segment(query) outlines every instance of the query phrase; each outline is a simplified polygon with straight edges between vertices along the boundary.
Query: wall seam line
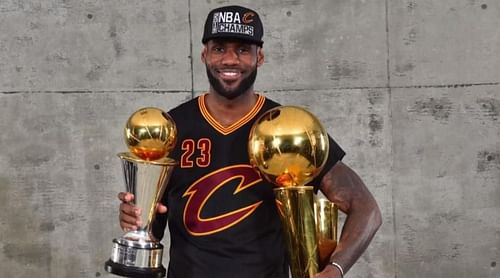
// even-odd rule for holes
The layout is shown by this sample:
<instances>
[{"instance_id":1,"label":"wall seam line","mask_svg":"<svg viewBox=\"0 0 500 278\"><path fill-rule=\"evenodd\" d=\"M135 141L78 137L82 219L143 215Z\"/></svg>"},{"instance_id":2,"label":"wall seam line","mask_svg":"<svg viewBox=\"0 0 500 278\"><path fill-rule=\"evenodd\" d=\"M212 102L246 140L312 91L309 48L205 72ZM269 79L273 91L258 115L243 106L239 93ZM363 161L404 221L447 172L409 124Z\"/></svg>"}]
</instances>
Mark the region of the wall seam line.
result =
<instances>
[{"instance_id":1,"label":"wall seam line","mask_svg":"<svg viewBox=\"0 0 500 278\"><path fill-rule=\"evenodd\" d=\"M194 98L195 94L194 89L194 74L193 55L193 34L192 30L191 11L191 0L188 0L188 12L189 32L189 37L190 53L190 57L189 55L190 60L190 64L191 84L191 98Z\"/></svg>"},{"instance_id":2,"label":"wall seam line","mask_svg":"<svg viewBox=\"0 0 500 278\"><path fill-rule=\"evenodd\" d=\"M389 0L385 0L385 4L386 46L386 53L387 57L386 62L387 86L388 98L388 114L389 120L391 124L390 133L391 142L390 153L390 176L389 180L391 185L391 195L392 213L393 227L392 227L394 235L393 244L393 250L392 254L393 258L394 277L397 278L397 270L398 266L397 255L397 245L396 214L396 210L395 206L396 204L394 194L395 193L394 188L395 188L393 180L394 170L394 133L392 112L393 108L392 103L392 95L390 63L390 43L389 20Z\"/></svg>"},{"instance_id":3,"label":"wall seam line","mask_svg":"<svg viewBox=\"0 0 500 278\"><path fill-rule=\"evenodd\" d=\"M432 85L419 85L397 86L368 86L346 87L316 88L301 88L297 89L291 88L285 89L259 90L264 93L285 92L296 92L314 91L335 90L368 90L387 89L391 94L393 89L429 89L452 88L461 88L481 86L496 86L500 85L500 82L486 82L484 83L470 83L454 84ZM190 90L153 89L109 89L74 89L70 90L66 89L56 90L32 90L19 88L0 91L0 94L36 93L59 93L63 94L88 93L164 93L184 93L188 92L195 96L193 73L192 75L192 89Z\"/></svg>"}]
</instances>

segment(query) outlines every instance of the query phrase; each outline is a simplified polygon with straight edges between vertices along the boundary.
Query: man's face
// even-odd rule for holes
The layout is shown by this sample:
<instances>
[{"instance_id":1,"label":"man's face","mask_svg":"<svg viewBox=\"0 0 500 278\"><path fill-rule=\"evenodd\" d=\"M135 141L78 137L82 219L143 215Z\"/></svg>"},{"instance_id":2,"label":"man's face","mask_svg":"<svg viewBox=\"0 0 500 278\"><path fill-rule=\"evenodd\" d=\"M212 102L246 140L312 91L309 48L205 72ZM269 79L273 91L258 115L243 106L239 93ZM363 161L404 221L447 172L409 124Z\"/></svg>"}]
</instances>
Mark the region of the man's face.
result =
<instances>
[{"instance_id":1,"label":"man's face","mask_svg":"<svg viewBox=\"0 0 500 278\"><path fill-rule=\"evenodd\" d=\"M257 67L263 63L264 57L261 48L256 45L237 40L211 40L206 43L202 53L202 60L206 66L207 75L212 89L218 94L228 99L233 99L241 95L251 89L255 81L257 73Z\"/></svg>"}]
</instances>

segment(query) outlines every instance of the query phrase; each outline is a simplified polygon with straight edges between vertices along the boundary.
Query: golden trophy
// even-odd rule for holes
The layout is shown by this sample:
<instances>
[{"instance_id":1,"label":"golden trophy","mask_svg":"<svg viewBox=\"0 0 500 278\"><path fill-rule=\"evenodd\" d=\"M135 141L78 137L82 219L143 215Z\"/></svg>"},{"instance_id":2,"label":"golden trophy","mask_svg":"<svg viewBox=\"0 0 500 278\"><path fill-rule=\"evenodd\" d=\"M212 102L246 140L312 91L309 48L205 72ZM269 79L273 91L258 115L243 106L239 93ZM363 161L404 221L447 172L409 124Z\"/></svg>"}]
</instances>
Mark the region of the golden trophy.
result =
<instances>
[{"instance_id":1,"label":"golden trophy","mask_svg":"<svg viewBox=\"0 0 500 278\"><path fill-rule=\"evenodd\" d=\"M319 174L327 159L329 148L328 135L316 117L309 112L301 108L292 106L280 106L265 112L254 124L250 132L248 147L251 164L256 167L264 178L275 185L274 191L279 214L282 222L290 260L291 273L293 278L312 278L317 273L336 247L337 231L337 209L334 204L326 200L316 200L312 186L306 185Z\"/></svg>"},{"instance_id":2,"label":"golden trophy","mask_svg":"<svg viewBox=\"0 0 500 278\"><path fill-rule=\"evenodd\" d=\"M110 259L105 263L105 270L114 274L127 277L165 277L166 271L162 264L163 246L152 234L152 224L155 216L157 204L161 199L172 172L177 162L167 157L175 145L177 132L175 124L171 117L166 113L157 108L147 107L139 110L132 114L128 120L124 132L125 141L130 152L118 153L122 163L125 180L126 190L134 195L133 205L139 208L142 212L142 225L136 230L126 232L122 237L113 240L113 246Z\"/></svg>"}]
</instances>

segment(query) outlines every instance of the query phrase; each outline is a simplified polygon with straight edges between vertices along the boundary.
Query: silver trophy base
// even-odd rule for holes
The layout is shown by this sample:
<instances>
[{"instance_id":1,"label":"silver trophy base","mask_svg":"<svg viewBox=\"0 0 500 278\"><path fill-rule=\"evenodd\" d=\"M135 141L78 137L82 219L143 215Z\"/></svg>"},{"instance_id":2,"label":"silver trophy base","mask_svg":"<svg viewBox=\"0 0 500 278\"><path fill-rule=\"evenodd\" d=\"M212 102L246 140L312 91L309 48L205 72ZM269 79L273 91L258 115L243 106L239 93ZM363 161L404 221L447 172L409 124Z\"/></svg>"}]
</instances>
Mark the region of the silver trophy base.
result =
<instances>
[{"instance_id":1,"label":"silver trophy base","mask_svg":"<svg viewBox=\"0 0 500 278\"><path fill-rule=\"evenodd\" d=\"M140 244L137 242L121 238L113 240L113 250L110 259L105 264L105 270L110 273L125 277L148 277L160 278L166 276L166 270L162 264L162 260L163 246L159 243L154 243Z\"/></svg>"}]
</instances>

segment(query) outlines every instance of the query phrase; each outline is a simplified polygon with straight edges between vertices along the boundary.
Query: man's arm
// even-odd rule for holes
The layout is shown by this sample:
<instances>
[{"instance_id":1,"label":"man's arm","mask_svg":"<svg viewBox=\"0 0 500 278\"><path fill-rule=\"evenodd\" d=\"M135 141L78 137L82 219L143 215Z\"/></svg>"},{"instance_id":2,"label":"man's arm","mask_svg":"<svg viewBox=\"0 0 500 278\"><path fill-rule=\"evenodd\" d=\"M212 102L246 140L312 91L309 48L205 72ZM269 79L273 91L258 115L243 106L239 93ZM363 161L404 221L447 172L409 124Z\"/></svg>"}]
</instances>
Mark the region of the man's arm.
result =
<instances>
[{"instance_id":1,"label":"man's arm","mask_svg":"<svg viewBox=\"0 0 500 278\"><path fill-rule=\"evenodd\" d=\"M320 189L327 198L338 206L340 210L347 214L347 217L343 227L339 242L335 250L329 261L339 264L346 273L362 254L368 246L374 235L382 223L381 212L375 200L361 179L353 170L339 160L323 178L321 182ZM334 265L329 265L316 277L341 277L338 269Z\"/></svg>"}]
</instances>

